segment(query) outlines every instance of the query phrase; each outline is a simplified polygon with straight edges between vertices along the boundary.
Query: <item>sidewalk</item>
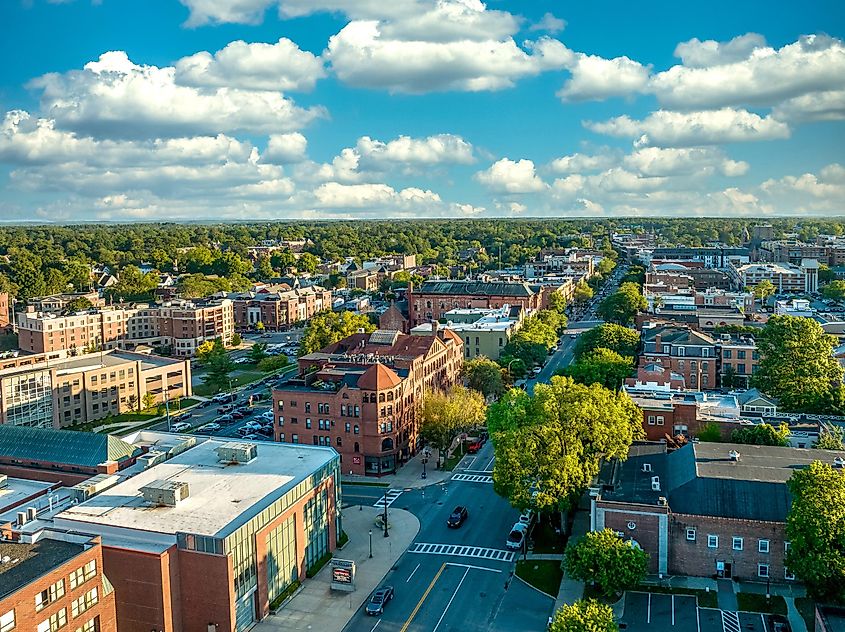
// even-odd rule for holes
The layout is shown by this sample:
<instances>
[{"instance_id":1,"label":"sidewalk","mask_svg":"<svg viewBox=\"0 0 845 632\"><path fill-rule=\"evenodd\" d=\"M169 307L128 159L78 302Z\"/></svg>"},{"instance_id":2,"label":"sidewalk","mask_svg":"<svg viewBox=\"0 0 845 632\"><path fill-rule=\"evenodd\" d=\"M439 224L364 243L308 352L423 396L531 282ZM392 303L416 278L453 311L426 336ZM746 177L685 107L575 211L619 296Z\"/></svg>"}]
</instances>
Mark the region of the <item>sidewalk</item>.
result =
<instances>
[{"instance_id":1,"label":"sidewalk","mask_svg":"<svg viewBox=\"0 0 845 632\"><path fill-rule=\"evenodd\" d=\"M342 483L384 483L386 487L399 488L420 488L448 481L454 473L460 470L457 466L453 471L436 470L437 456L438 450L434 450L425 467L427 477L422 479L423 466L422 462L423 452L419 453L401 467L397 473L380 477L353 475L346 474L342 476Z\"/></svg>"},{"instance_id":2,"label":"sidewalk","mask_svg":"<svg viewBox=\"0 0 845 632\"><path fill-rule=\"evenodd\" d=\"M386 538L375 528L374 521L379 511L371 506L362 510L346 509L343 513L343 527L350 539L343 549L335 551L335 558L356 561L356 591L351 593L334 592L330 589L331 577L331 564L327 564L315 577L304 581L303 586L276 614L268 617L253 628L256 632L290 632L301 631L340 632L374 590L419 532L420 524L416 517L408 511L389 508L390 537ZM372 544L373 557L369 558L369 530L373 529Z\"/></svg>"},{"instance_id":3,"label":"sidewalk","mask_svg":"<svg viewBox=\"0 0 845 632\"><path fill-rule=\"evenodd\" d=\"M555 611L565 604L571 604L578 600L582 599L584 591L584 583L581 581L570 579L564 574L555 604ZM572 531L569 537L570 541L584 536L590 529L590 514L589 510L584 510L579 507L575 514L573 522Z\"/></svg>"}]
</instances>

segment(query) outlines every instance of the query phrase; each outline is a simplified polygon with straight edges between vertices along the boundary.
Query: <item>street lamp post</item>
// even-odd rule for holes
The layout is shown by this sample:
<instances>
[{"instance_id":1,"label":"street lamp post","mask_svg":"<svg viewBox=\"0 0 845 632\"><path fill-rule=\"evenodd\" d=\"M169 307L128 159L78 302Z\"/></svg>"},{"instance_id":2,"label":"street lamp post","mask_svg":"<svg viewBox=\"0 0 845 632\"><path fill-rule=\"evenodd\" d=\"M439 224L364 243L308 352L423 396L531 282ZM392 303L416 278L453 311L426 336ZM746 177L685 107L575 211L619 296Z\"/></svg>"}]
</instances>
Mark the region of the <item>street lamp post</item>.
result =
<instances>
[{"instance_id":1,"label":"street lamp post","mask_svg":"<svg viewBox=\"0 0 845 632\"><path fill-rule=\"evenodd\" d=\"M385 488L384 501L384 513L383 518L384 536L385 538L389 537L388 528L387 494L387 490Z\"/></svg>"},{"instance_id":2,"label":"street lamp post","mask_svg":"<svg viewBox=\"0 0 845 632\"><path fill-rule=\"evenodd\" d=\"M369 558L373 558L372 547L372 537L373 533L371 528L369 531Z\"/></svg>"},{"instance_id":3,"label":"street lamp post","mask_svg":"<svg viewBox=\"0 0 845 632\"><path fill-rule=\"evenodd\" d=\"M422 479L426 479L427 476L426 469L427 458L424 457L420 460L422 460L423 470L422 475Z\"/></svg>"}]
</instances>

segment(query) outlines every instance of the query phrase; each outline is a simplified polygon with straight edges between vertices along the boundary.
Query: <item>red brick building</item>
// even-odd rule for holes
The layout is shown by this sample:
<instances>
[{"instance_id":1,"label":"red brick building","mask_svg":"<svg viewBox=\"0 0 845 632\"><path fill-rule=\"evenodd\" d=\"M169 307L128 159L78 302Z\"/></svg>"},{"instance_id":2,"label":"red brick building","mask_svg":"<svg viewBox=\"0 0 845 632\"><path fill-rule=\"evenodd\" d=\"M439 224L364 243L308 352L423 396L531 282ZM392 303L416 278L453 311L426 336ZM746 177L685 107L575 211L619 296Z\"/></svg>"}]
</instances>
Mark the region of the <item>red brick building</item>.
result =
<instances>
[{"instance_id":1,"label":"red brick building","mask_svg":"<svg viewBox=\"0 0 845 632\"><path fill-rule=\"evenodd\" d=\"M650 572L671 575L714 577L777 583L793 582L795 578L783 562L789 544L785 535L785 523L791 502L785 483L797 467L806 467L814 460L833 462L834 458L845 454L818 450L712 443L692 443L667 454L665 445L655 444L632 446L628 460L605 465L600 476L600 487L591 496L591 529L610 528L635 541L650 555Z\"/></svg>"},{"instance_id":2,"label":"red brick building","mask_svg":"<svg viewBox=\"0 0 845 632\"><path fill-rule=\"evenodd\" d=\"M543 289L524 282L486 282L466 280L456 281L426 281L416 287L410 282L407 293L409 316L409 327L412 328L418 325L443 318L445 313L455 308L500 308L506 305L520 305L526 313L543 308Z\"/></svg>"},{"instance_id":3,"label":"red brick building","mask_svg":"<svg viewBox=\"0 0 845 632\"><path fill-rule=\"evenodd\" d=\"M0 527L0 626L5 631L47 632L63 628L85 632L117 632L114 588L103 573L103 556L99 537L70 533L62 533L45 530L21 536L9 523Z\"/></svg>"},{"instance_id":4,"label":"red brick building","mask_svg":"<svg viewBox=\"0 0 845 632\"><path fill-rule=\"evenodd\" d=\"M319 312L332 308L332 292L317 286L306 287L274 292L262 290L239 294L230 295L233 304L235 327L240 330L254 329L260 321L266 330L276 331L287 330L295 324L310 319Z\"/></svg>"},{"instance_id":5,"label":"red brick building","mask_svg":"<svg viewBox=\"0 0 845 632\"><path fill-rule=\"evenodd\" d=\"M276 415L275 438L281 442L332 446L340 453L343 471L357 474L378 475L393 472L419 449L417 410L424 391L445 388L457 383L463 359L463 343L456 333L435 327L429 335L408 335L397 331L379 330L371 334L356 334L316 352L299 358L299 374L273 391L273 409Z\"/></svg>"},{"instance_id":6,"label":"red brick building","mask_svg":"<svg viewBox=\"0 0 845 632\"><path fill-rule=\"evenodd\" d=\"M658 325L642 329L641 335L643 348L639 362L646 364L658 364L682 376L687 387L694 390L705 390L717 388L717 341L707 334L683 326L669 325Z\"/></svg>"},{"instance_id":7,"label":"red brick building","mask_svg":"<svg viewBox=\"0 0 845 632\"><path fill-rule=\"evenodd\" d=\"M307 572L335 548L341 525L339 511L339 459L334 449L208 439L97 494L87 501L69 507L54 518L55 528L87 531L102 536L104 571L113 585L119 632L209 632L242 632L270 613L270 605L296 581L305 581Z\"/></svg>"},{"instance_id":8,"label":"red brick building","mask_svg":"<svg viewBox=\"0 0 845 632\"><path fill-rule=\"evenodd\" d=\"M8 293L0 292L0 334L10 329L12 324L11 315L11 300Z\"/></svg>"}]
</instances>

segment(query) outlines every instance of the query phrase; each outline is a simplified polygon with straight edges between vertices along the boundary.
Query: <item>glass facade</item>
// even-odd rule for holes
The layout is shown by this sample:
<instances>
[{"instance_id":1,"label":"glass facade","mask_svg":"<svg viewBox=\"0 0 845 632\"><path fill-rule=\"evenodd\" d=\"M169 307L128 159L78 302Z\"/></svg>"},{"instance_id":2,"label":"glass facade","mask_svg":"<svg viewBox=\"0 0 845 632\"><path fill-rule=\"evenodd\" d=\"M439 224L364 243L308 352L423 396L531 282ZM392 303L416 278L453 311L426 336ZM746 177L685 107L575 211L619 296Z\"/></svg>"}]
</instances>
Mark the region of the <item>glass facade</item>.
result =
<instances>
[{"instance_id":1,"label":"glass facade","mask_svg":"<svg viewBox=\"0 0 845 632\"><path fill-rule=\"evenodd\" d=\"M296 550L296 538L295 515L293 515L267 535L267 566L269 599L271 603L275 599L289 586L298 579L298 570Z\"/></svg>"},{"instance_id":2,"label":"glass facade","mask_svg":"<svg viewBox=\"0 0 845 632\"><path fill-rule=\"evenodd\" d=\"M328 550L329 533L328 522L328 492L324 489L306 503L304 513L304 525L306 541L305 554L306 568L310 567L318 561Z\"/></svg>"},{"instance_id":3,"label":"glass facade","mask_svg":"<svg viewBox=\"0 0 845 632\"><path fill-rule=\"evenodd\" d=\"M51 375L49 371L32 371L23 374L9 376L3 380L6 423L13 425L43 428L53 428L53 404Z\"/></svg>"}]
</instances>

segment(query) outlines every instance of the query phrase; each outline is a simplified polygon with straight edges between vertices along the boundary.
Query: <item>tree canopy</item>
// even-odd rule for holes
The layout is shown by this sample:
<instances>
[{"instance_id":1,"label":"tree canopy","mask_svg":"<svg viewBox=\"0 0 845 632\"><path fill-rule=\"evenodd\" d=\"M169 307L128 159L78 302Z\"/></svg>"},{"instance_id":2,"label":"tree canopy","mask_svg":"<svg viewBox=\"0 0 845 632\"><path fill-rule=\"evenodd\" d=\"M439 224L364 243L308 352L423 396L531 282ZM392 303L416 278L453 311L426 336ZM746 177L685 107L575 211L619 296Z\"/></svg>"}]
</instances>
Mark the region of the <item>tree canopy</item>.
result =
<instances>
[{"instance_id":1,"label":"tree canopy","mask_svg":"<svg viewBox=\"0 0 845 632\"><path fill-rule=\"evenodd\" d=\"M824 331L819 323L809 318L778 315L769 319L766 325L757 335L756 341L761 357L758 371L752 378L752 384L767 394L778 398L780 407L785 411L818 412L825 408L825 401L834 387L842 384L843 370L832 353L838 339Z\"/></svg>"},{"instance_id":2,"label":"tree canopy","mask_svg":"<svg viewBox=\"0 0 845 632\"><path fill-rule=\"evenodd\" d=\"M604 323L579 335L574 351L574 355L576 359L599 348L607 349L615 352L624 357L631 357L635 355L640 342L640 336L638 332L623 326L611 323Z\"/></svg>"},{"instance_id":3,"label":"tree canopy","mask_svg":"<svg viewBox=\"0 0 845 632\"><path fill-rule=\"evenodd\" d=\"M564 557L564 561L567 577L588 582L594 582L605 596L610 597L617 593L637 586L645 577L648 567L649 555L633 542L624 540L614 531L610 529L599 531L591 531L567 546Z\"/></svg>"},{"instance_id":4,"label":"tree canopy","mask_svg":"<svg viewBox=\"0 0 845 632\"><path fill-rule=\"evenodd\" d=\"M622 385L626 377L630 375L634 367L634 359L630 357L623 357L614 351L604 348L597 348L579 357L577 361L560 370L560 374L571 377L578 383L588 385L596 383L613 390L618 390Z\"/></svg>"},{"instance_id":5,"label":"tree canopy","mask_svg":"<svg viewBox=\"0 0 845 632\"><path fill-rule=\"evenodd\" d=\"M579 304L584 304L594 297L594 291L582 278L576 285L574 292L574 301Z\"/></svg>"},{"instance_id":6,"label":"tree canopy","mask_svg":"<svg viewBox=\"0 0 845 632\"><path fill-rule=\"evenodd\" d=\"M496 456L493 475L494 489L519 509L532 508L540 511L562 509L589 484L598 471L600 458L626 458L632 441L643 435L640 411L625 392L616 393L597 384L586 386L574 382L571 378L554 376L549 384L537 384L533 396L514 388L490 408L488 414L488 428L492 434Z\"/></svg>"},{"instance_id":7,"label":"tree canopy","mask_svg":"<svg viewBox=\"0 0 845 632\"><path fill-rule=\"evenodd\" d=\"M792 504L787 518L786 533L790 546L785 559L786 566L806 585L810 595L819 600L845 602L845 476L842 469L834 469L830 463L815 461L807 468L794 472L786 484L792 496Z\"/></svg>"},{"instance_id":8,"label":"tree canopy","mask_svg":"<svg viewBox=\"0 0 845 632\"><path fill-rule=\"evenodd\" d=\"M563 604L555 613L548 632L618 632L618 627L614 620L613 609L608 605L592 599L588 600L578 600L571 604Z\"/></svg>"},{"instance_id":9,"label":"tree canopy","mask_svg":"<svg viewBox=\"0 0 845 632\"><path fill-rule=\"evenodd\" d=\"M501 395L505 389L503 377L503 369L500 365L486 357L482 356L465 361L463 365L463 374L466 380L468 387L481 393L486 397L497 397Z\"/></svg>"},{"instance_id":10,"label":"tree canopy","mask_svg":"<svg viewBox=\"0 0 845 632\"><path fill-rule=\"evenodd\" d=\"M822 295L826 298L839 301L845 299L845 280L834 280L822 287L821 291Z\"/></svg>"},{"instance_id":11,"label":"tree canopy","mask_svg":"<svg viewBox=\"0 0 845 632\"><path fill-rule=\"evenodd\" d=\"M325 311L316 315L308 321L301 340L299 352L300 356L317 351L333 343L341 340L362 330L367 333L375 332L375 327L369 320L366 315L359 315L349 311L337 312Z\"/></svg>"},{"instance_id":12,"label":"tree canopy","mask_svg":"<svg viewBox=\"0 0 845 632\"><path fill-rule=\"evenodd\" d=\"M644 311L649 307L637 283L627 282L621 284L617 291L604 299L599 305L596 314L606 321L622 325L627 325L633 322L635 315L640 311Z\"/></svg>"},{"instance_id":13,"label":"tree canopy","mask_svg":"<svg viewBox=\"0 0 845 632\"><path fill-rule=\"evenodd\" d=\"M486 406L483 396L477 391L456 385L447 391L431 391L424 393L422 406L420 412L420 432L422 437L439 450L441 456L459 433L468 431L483 424L486 416Z\"/></svg>"},{"instance_id":14,"label":"tree canopy","mask_svg":"<svg viewBox=\"0 0 845 632\"><path fill-rule=\"evenodd\" d=\"M776 446L784 447L789 445L790 430L786 423L781 423L777 428L767 423L761 423L750 426L744 427L733 430L731 434L731 442L736 443L753 445Z\"/></svg>"}]
</instances>

